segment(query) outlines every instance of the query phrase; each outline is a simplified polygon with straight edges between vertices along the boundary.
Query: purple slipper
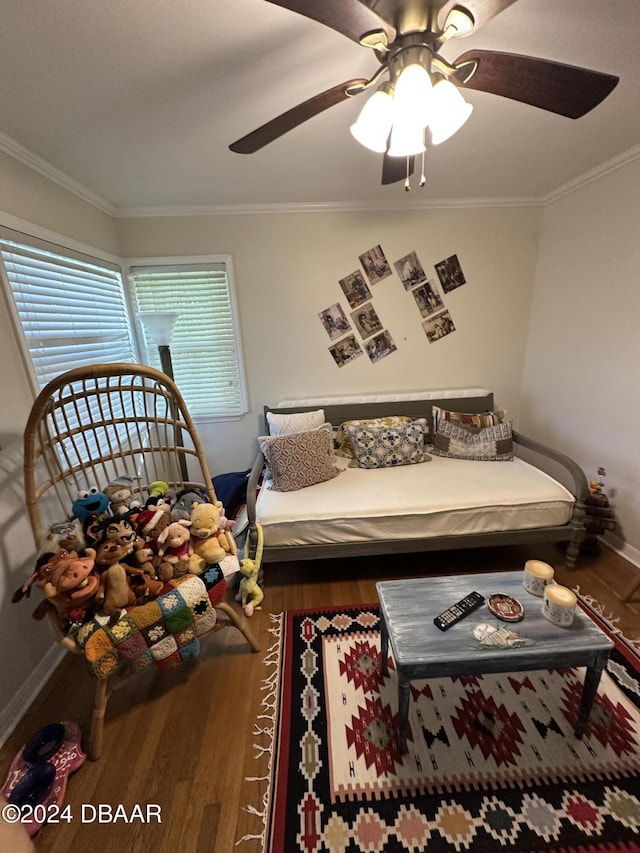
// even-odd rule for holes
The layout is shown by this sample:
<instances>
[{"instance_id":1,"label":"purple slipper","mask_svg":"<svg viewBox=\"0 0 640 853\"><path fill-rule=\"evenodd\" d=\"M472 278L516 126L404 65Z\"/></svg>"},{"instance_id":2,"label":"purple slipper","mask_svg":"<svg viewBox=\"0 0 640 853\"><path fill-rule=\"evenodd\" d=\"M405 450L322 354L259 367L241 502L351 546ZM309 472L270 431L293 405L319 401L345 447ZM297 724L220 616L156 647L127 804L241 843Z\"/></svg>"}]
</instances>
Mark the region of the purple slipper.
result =
<instances>
[{"instance_id":1,"label":"purple slipper","mask_svg":"<svg viewBox=\"0 0 640 853\"><path fill-rule=\"evenodd\" d=\"M29 805L35 808L23 823L29 835L33 836L46 821L47 807L53 804L62 805L69 775L79 768L86 757L80 746L81 734L78 724L72 722L49 724L38 731L15 757L0 793L12 804L18 806Z\"/></svg>"}]
</instances>

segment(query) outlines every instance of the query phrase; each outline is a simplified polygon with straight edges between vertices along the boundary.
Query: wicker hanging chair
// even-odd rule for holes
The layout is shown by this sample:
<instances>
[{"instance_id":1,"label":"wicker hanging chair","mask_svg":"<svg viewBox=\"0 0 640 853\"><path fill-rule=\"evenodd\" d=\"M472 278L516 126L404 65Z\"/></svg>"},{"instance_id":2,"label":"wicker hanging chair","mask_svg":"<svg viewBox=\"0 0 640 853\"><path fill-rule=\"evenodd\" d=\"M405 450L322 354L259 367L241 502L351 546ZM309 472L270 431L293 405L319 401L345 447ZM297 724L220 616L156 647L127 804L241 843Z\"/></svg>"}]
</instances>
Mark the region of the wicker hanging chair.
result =
<instances>
[{"instance_id":1,"label":"wicker hanging chair","mask_svg":"<svg viewBox=\"0 0 640 853\"><path fill-rule=\"evenodd\" d=\"M70 370L50 382L36 398L27 422L24 437L24 473L26 504L37 549L50 525L68 519L79 492L109 483L116 477L130 477L132 496L145 503L151 483L162 480L177 491L187 488L202 489L213 503L216 499L206 459L196 430L179 389L165 373L144 365L115 363L93 365ZM104 717L109 695L123 671L97 680L92 722L86 750L89 758L98 759L102 748ZM242 633L253 651L260 650L242 616L225 600L214 603L217 617L213 631L232 626ZM74 636L67 633L54 607L46 601L48 619L56 640L72 653L83 653Z\"/></svg>"}]
</instances>

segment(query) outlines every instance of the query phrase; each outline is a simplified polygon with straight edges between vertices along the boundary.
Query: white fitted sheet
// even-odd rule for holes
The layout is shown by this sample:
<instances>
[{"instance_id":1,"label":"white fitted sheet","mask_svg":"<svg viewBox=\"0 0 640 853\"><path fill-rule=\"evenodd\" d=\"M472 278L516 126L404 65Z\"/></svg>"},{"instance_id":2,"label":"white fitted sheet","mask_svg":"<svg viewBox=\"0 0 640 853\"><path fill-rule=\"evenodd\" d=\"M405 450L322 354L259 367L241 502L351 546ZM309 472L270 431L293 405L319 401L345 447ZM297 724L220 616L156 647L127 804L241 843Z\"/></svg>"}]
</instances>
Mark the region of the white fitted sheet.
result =
<instances>
[{"instance_id":1,"label":"white fitted sheet","mask_svg":"<svg viewBox=\"0 0 640 853\"><path fill-rule=\"evenodd\" d=\"M572 513L575 498L565 487L540 470L518 458L510 462L489 462L451 459L433 456L430 461L414 465L373 470L347 467L348 460L337 457L336 463L342 472L332 480L292 492L277 492L268 488L269 481L264 482L257 500L257 519L262 523L266 546L322 544L392 539L429 538L439 536L526 529L567 524Z\"/></svg>"}]
</instances>

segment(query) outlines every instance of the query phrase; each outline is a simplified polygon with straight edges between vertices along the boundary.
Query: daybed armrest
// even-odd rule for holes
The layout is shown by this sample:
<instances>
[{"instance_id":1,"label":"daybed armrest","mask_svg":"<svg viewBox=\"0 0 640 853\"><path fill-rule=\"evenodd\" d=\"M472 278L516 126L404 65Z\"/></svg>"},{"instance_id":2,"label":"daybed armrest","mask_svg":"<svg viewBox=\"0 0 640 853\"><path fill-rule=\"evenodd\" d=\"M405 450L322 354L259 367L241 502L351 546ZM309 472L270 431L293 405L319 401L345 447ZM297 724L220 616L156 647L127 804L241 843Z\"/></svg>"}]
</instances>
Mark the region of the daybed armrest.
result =
<instances>
[{"instance_id":1,"label":"daybed armrest","mask_svg":"<svg viewBox=\"0 0 640 853\"><path fill-rule=\"evenodd\" d=\"M266 461L263 453L259 450L250 472L247 484L246 501L247 516L249 524L247 536L248 548L247 554L254 559L258 543L258 534L256 524L256 503L259 483L265 467Z\"/></svg>"},{"instance_id":2,"label":"daybed armrest","mask_svg":"<svg viewBox=\"0 0 640 853\"><path fill-rule=\"evenodd\" d=\"M588 486L585 474L581 468L572 458L518 432L514 430L513 435L514 444L531 452L516 454L555 478L564 480L564 484L575 495L577 502L583 502L588 494Z\"/></svg>"}]
</instances>

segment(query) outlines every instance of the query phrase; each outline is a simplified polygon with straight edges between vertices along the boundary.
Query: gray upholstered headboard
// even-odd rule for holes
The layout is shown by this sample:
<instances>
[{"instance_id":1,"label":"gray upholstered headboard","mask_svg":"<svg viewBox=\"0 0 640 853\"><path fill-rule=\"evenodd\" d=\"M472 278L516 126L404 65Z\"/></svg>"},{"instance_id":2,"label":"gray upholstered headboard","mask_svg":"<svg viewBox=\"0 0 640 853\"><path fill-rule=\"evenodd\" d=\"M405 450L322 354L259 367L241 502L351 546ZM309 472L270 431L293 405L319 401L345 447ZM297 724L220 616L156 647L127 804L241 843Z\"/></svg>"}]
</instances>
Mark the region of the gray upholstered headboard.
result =
<instances>
[{"instance_id":1,"label":"gray upholstered headboard","mask_svg":"<svg viewBox=\"0 0 640 853\"><path fill-rule=\"evenodd\" d=\"M264 407L265 423L265 434L269 434L266 425L266 413L271 410L281 414L316 410L321 407L324 411L326 420L336 428L345 421L356 418L366 419L394 415L403 415L415 418L424 417L429 421L429 438L433 428L432 407L436 406L454 411L476 413L493 410L494 404L493 393L485 389L461 389L458 391L436 391L414 392L405 394L371 395L349 398L317 398L308 398L298 402L291 400L278 405Z\"/></svg>"}]
</instances>

